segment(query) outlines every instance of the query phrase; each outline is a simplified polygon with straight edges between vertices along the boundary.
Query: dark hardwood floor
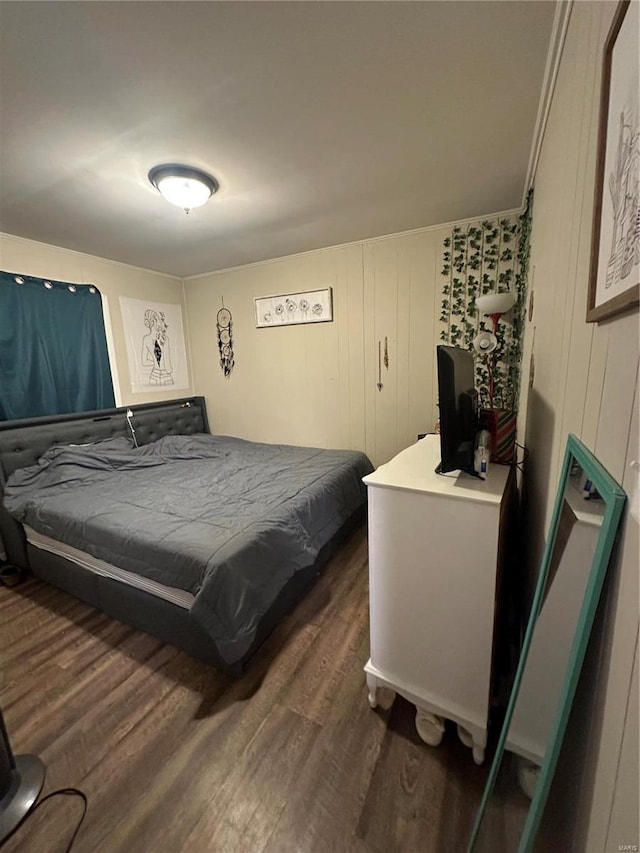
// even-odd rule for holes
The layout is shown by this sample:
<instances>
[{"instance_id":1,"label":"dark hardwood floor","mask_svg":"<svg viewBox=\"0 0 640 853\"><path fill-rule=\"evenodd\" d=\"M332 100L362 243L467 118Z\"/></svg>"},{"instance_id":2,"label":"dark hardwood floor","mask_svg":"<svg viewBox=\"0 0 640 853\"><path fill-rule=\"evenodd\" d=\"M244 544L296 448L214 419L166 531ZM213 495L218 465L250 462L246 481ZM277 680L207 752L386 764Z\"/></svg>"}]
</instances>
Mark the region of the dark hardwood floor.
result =
<instances>
[{"instance_id":1,"label":"dark hardwood floor","mask_svg":"<svg viewBox=\"0 0 640 853\"><path fill-rule=\"evenodd\" d=\"M438 748L427 747L415 734L413 707L399 697L374 711L368 707L363 667L368 656L367 557L365 528L356 532L328 565L320 581L266 642L244 678L236 682L145 634L132 630L34 578L14 589L0 588L0 699L14 751L38 753L48 767L44 793L59 787L78 786L89 796L88 811L73 853L176 853L180 851L240 853L380 853L464 850L487 773L488 762L478 768L451 728ZM56 853L64 850L80 812L80 803L56 797L33 815L7 843L2 852Z\"/></svg>"}]
</instances>

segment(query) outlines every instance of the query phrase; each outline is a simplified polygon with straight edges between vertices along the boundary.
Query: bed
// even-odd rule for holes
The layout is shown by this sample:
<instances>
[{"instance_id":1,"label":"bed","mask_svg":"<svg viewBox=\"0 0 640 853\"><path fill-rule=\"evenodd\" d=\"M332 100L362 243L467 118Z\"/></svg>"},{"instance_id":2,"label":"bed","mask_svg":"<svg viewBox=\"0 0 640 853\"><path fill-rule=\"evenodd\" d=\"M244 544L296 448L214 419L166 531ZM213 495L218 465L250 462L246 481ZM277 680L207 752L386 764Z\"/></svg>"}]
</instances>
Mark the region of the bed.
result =
<instances>
[{"instance_id":1,"label":"bed","mask_svg":"<svg viewBox=\"0 0 640 853\"><path fill-rule=\"evenodd\" d=\"M365 492L361 479L373 469L364 453L253 443L235 437L210 435L204 398L195 397L136 407L130 420L125 409L0 423L0 531L8 560L122 621L174 645L232 675L241 675L255 650L318 575L322 566L351 529L364 517Z\"/></svg>"}]
</instances>

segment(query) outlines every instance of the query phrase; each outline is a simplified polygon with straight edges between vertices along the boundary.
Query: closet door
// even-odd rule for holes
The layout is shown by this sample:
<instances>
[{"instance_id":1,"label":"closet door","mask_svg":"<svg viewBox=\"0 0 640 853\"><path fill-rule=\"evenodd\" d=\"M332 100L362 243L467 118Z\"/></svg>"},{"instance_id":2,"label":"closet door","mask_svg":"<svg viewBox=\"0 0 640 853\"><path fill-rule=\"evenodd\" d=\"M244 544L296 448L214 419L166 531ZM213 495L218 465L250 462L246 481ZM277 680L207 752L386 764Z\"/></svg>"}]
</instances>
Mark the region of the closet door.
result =
<instances>
[{"instance_id":1,"label":"closet door","mask_svg":"<svg viewBox=\"0 0 640 853\"><path fill-rule=\"evenodd\" d=\"M427 231L419 233L370 242L363 246L364 302L364 346L366 451L376 466L388 461L401 450L416 441L418 433L431 432L436 416L434 407L435 347L436 295L435 290L439 271L436 267L441 251L442 234L438 231ZM385 363L385 353L388 357L388 367Z\"/></svg>"}]
</instances>

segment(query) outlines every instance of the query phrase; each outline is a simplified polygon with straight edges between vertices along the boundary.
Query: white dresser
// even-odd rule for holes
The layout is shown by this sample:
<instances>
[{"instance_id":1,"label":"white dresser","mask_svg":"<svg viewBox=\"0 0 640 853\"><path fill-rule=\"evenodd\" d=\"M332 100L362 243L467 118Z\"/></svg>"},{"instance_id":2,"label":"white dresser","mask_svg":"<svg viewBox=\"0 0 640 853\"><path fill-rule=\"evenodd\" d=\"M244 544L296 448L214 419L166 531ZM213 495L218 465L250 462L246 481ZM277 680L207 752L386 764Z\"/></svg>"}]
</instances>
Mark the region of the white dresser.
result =
<instances>
[{"instance_id":1,"label":"white dresser","mask_svg":"<svg viewBox=\"0 0 640 853\"><path fill-rule=\"evenodd\" d=\"M377 687L389 687L416 705L416 728L425 742L437 745L442 737L445 718L457 722L460 738L472 748L475 762L483 762L487 736L497 598L516 481L506 466L491 465L485 482L457 471L444 476L434 473L440 458L439 436L430 434L363 479L368 488L370 598L370 658L365 667L371 707L377 706Z\"/></svg>"}]
</instances>

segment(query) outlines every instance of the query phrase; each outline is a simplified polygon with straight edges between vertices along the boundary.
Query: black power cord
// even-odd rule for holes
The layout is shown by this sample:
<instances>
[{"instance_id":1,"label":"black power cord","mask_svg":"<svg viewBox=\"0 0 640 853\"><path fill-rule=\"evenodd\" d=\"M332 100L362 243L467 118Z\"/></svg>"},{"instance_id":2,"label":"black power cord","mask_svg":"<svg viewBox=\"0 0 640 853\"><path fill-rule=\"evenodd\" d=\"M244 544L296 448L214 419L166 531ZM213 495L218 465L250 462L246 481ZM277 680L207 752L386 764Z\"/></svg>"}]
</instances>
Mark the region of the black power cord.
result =
<instances>
[{"instance_id":1,"label":"black power cord","mask_svg":"<svg viewBox=\"0 0 640 853\"><path fill-rule=\"evenodd\" d=\"M530 452L527 447L515 441L516 451L516 460L512 463L513 467L517 468L523 474L525 469L525 464L529 458ZM522 459L517 460L517 453L518 449L522 451Z\"/></svg>"},{"instance_id":2,"label":"black power cord","mask_svg":"<svg viewBox=\"0 0 640 853\"><path fill-rule=\"evenodd\" d=\"M30 817L48 800L59 795L76 796L80 798L83 802L83 809L81 817L65 850L65 853L70 853L77 835L84 820L88 806L88 800L86 794L82 791L76 788L71 787L59 789L49 793L37 802L28 813L17 829L23 826Z\"/></svg>"}]
</instances>

